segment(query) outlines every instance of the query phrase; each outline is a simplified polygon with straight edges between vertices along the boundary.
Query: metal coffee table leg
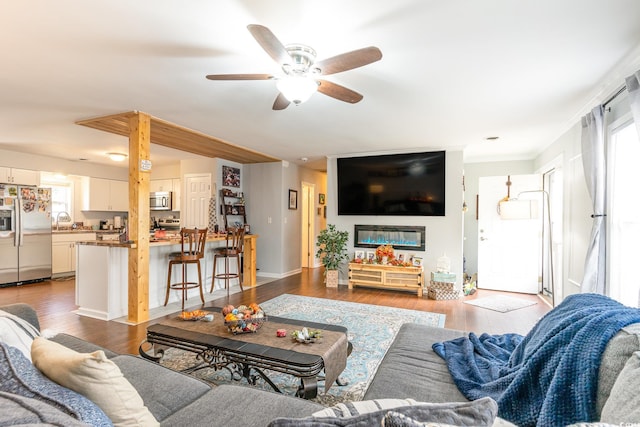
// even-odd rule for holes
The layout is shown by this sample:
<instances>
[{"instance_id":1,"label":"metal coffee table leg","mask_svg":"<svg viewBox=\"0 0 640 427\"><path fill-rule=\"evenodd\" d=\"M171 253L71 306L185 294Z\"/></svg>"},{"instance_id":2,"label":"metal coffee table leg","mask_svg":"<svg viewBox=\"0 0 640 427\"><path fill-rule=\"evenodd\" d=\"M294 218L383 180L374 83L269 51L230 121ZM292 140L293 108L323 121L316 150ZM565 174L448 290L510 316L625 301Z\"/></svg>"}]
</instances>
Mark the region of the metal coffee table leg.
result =
<instances>
[{"instance_id":1,"label":"metal coffee table leg","mask_svg":"<svg viewBox=\"0 0 640 427\"><path fill-rule=\"evenodd\" d=\"M311 399L317 397L317 382L318 382L316 377L310 377L312 378L306 377L308 378L300 378L300 385L296 393L296 397L307 399Z\"/></svg>"}]
</instances>

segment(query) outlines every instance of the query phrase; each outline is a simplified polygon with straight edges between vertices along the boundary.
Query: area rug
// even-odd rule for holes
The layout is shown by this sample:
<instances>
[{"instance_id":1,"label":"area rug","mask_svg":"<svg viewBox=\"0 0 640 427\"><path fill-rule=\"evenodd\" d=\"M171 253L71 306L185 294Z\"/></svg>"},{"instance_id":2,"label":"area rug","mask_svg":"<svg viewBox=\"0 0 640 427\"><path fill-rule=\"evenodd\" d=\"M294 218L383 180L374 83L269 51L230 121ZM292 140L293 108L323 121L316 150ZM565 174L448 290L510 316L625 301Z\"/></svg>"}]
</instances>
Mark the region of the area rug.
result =
<instances>
[{"instance_id":1,"label":"area rug","mask_svg":"<svg viewBox=\"0 0 640 427\"><path fill-rule=\"evenodd\" d=\"M270 315L300 320L340 325L348 328L348 340L353 344L353 350L347 361L347 365L340 378L348 384L341 387L335 384L325 393L323 383L319 383L318 396L314 401L328 406L345 401L362 400L365 393L380 363L402 324L410 322L444 328L445 315L427 312L316 298L288 294L284 294L259 305ZM176 370L183 369L193 364L195 354L175 349L168 349L161 364ZM292 376L266 370L269 377L285 394L294 395L300 381ZM213 384L239 383L231 380L227 370L217 371L207 368L192 373L197 377ZM261 378L255 386L267 390L273 390ZM240 384L247 385L246 380L242 379Z\"/></svg>"},{"instance_id":2,"label":"area rug","mask_svg":"<svg viewBox=\"0 0 640 427\"><path fill-rule=\"evenodd\" d=\"M501 295L495 295L481 298L473 300L464 301L464 303L504 313L537 304L537 302L528 300Z\"/></svg>"}]
</instances>

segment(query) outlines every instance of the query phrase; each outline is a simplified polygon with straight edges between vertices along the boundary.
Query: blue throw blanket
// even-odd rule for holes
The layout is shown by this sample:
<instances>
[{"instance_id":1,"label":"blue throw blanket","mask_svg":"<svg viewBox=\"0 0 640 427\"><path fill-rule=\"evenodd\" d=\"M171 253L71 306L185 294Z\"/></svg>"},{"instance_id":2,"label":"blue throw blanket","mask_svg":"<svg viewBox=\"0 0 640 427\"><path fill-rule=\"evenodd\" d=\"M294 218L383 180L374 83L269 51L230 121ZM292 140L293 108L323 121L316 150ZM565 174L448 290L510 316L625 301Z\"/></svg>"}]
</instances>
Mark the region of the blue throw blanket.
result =
<instances>
[{"instance_id":1,"label":"blue throw blanket","mask_svg":"<svg viewBox=\"0 0 640 427\"><path fill-rule=\"evenodd\" d=\"M576 294L568 297L540 320L527 336L514 334L470 336L432 345L433 350L446 360L450 372L458 388L470 401L489 396L498 402L500 416L520 426L565 426L577 422L596 421L596 401L598 374L602 355L609 340L623 327L632 323L640 322L640 310L627 307L607 297L595 294Z\"/></svg>"}]
</instances>

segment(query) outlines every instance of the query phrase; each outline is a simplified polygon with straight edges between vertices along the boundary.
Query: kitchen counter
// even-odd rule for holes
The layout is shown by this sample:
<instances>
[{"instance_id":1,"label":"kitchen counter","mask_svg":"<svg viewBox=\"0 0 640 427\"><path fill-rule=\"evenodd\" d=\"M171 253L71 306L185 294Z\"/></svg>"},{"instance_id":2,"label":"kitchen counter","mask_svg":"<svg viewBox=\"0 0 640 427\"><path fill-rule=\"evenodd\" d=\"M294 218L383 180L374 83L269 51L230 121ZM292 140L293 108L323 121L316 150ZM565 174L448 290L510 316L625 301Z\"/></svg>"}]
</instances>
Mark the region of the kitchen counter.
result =
<instances>
[{"instance_id":1,"label":"kitchen counter","mask_svg":"<svg viewBox=\"0 0 640 427\"><path fill-rule=\"evenodd\" d=\"M76 295L77 314L104 320L109 320L127 315L128 305L128 278L129 270L128 257L130 248L135 247L133 242L121 243L117 241L104 240L77 242ZM180 239L166 239L149 242L149 310L163 305L166 293L169 253L180 252ZM243 286L256 286L256 243L258 235L245 235L243 259ZM225 235L209 235L205 248L205 256L201 262L203 286L205 292L209 291L212 282L213 264L213 249L222 246L226 240ZM182 294L178 291L171 291L169 302L180 301ZM197 277L196 266L192 264L189 268L189 279ZM179 268L174 268L172 281L177 282L181 273ZM216 289L224 289L224 282L216 280ZM197 294L197 289L190 291L195 292L192 296ZM231 268L236 267L233 261Z\"/></svg>"},{"instance_id":2,"label":"kitchen counter","mask_svg":"<svg viewBox=\"0 0 640 427\"><path fill-rule=\"evenodd\" d=\"M103 246L134 248L137 247L133 241L121 242L117 240L98 240L96 241L81 241L76 244L86 245ZM150 238L149 243L150 247L174 245L180 244L180 239L173 237L171 238ZM207 243L214 242L222 242L226 240L225 235L220 234L216 235L210 235L206 238ZM245 245L252 243L252 240L257 238L257 235L252 234L245 236Z\"/></svg>"},{"instance_id":3,"label":"kitchen counter","mask_svg":"<svg viewBox=\"0 0 640 427\"><path fill-rule=\"evenodd\" d=\"M108 234L118 234L120 230L94 230L90 228L78 228L74 229L70 228L66 228L57 230L54 226L51 233L56 234L72 234L85 233Z\"/></svg>"},{"instance_id":4,"label":"kitchen counter","mask_svg":"<svg viewBox=\"0 0 640 427\"><path fill-rule=\"evenodd\" d=\"M136 246L133 241L121 242L117 240L98 240L94 241L84 241L78 242L75 244L80 245L100 246L109 247L133 248L137 247Z\"/></svg>"}]
</instances>

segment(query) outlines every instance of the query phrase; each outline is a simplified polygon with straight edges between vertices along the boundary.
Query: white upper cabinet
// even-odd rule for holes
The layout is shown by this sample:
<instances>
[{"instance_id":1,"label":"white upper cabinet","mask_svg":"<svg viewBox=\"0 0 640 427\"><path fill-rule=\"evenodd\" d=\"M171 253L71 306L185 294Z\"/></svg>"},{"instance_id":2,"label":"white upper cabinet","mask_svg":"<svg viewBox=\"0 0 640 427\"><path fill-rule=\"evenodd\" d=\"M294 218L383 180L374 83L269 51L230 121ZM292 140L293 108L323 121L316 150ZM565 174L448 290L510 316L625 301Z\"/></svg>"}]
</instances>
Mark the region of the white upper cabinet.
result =
<instances>
[{"instance_id":1,"label":"white upper cabinet","mask_svg":"<svg viewBox=\"0 0 640 427\"><path fill-rule=\"evenodd\" d=\"M151 180L150 183L150 192L168 192L173 191L173 187L172 180L170 179L159 179L157 180Z\"/></svg>"},{"instance_id":2,"label":"white upper cabinet","mask_svg":"<svg viewBox=\"0 0 640 427\"><path fill-rule=\"evenodd\" d=\"M83 180L83 210L88 211L107 211L128 212L128 182L111 180L99 178L93 178L85 177Z\"/></svg>"},{"instance_id":3,"label":"white upper cabinet","mask_svg":"<svg viewBox=\"0 0 640 427\"><path fill-rule=\"evenodd\" d=\"M180 211L181 205L181 179L172 179L172 201L173 211Z\"/></svg>"},{"instance_id":4,"label":"white upper cabinet","mask_svg":"<svg viewBox=\"0 0 640 427\"><path fill-rule=\"evenodd\" d=\"M39 185L39 172L31 170L4 167L0 167L0 183L6 183L20 185L24 185L35 186Z\"/></svg>"}]
</instances>

